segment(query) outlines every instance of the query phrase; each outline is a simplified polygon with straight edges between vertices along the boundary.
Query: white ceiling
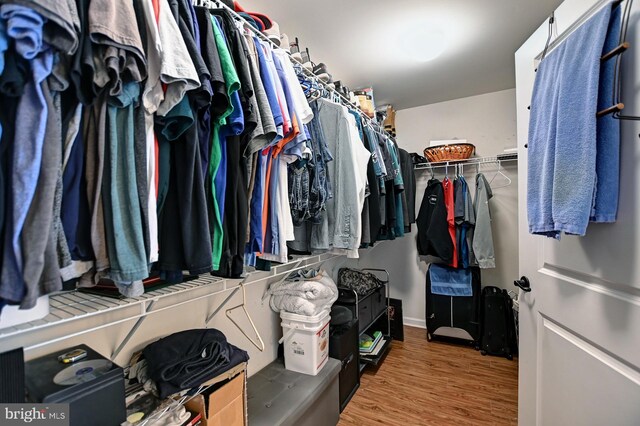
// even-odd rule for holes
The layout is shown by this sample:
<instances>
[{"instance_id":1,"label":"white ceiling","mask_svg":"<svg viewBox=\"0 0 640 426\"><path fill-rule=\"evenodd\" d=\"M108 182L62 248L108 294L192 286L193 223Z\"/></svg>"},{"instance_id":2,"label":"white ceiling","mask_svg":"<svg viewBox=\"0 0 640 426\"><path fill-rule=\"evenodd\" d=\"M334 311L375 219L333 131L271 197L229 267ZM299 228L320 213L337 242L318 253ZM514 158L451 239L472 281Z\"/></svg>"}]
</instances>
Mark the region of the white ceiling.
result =
<instances>
[{"instance_id":1,"label":"white ceiling","mask_svg":"<svg viewBox=\"0 0 640 426\"><path fill-rule=\"evenodd\" d=\"M239 0L245 10L265 13L280 24L280 30L291 37L298 36L302 48L309 47L313 63L326 63L335 80L340 80L352 89L368 86L373 86L377 105L393 104L397 110L511 88L515 87L514 52L563 0L556 0L299 0ZM436 27L447 39L448 47L440 56L430 62L419 62L405 50L410 41L419 37L419 33Z\"/></svg>"}]
</instances>

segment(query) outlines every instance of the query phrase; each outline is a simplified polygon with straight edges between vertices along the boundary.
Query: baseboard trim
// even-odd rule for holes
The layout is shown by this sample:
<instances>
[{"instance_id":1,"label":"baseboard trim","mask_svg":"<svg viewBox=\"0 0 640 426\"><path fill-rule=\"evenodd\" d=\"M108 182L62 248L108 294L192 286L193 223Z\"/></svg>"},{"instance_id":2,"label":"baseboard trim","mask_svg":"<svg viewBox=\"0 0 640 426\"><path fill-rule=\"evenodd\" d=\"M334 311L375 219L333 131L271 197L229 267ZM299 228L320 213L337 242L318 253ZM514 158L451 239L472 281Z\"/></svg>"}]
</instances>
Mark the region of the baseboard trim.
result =
<instances>
[{"instance_id":1,"label":"baseboard trim","mask_svg":"<svg viewBox=\"0 0 640 426\"><path fill-rule=\"evenodd\" d=\"M421 329L426 329L426 320L424 319L405 317L403 317L404 325L414 327L423 328Z\"/></svg>"}]
</instances>

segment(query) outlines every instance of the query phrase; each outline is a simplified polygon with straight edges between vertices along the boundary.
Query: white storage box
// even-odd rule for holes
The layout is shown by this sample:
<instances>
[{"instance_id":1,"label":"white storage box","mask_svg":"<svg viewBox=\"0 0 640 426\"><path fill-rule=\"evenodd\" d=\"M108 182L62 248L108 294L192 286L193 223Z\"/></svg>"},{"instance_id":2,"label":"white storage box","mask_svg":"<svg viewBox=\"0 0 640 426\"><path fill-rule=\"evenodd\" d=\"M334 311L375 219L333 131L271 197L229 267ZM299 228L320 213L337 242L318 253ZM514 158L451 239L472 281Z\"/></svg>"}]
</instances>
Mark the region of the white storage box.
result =
<instances>
[{"instance_id":1,"label":"white storage box","mask_svg":"<svg viewBox=\"0 0 640 426\"><path fill-rule=\"evenodd\" d=\"M330 316L328 311L324 311L315 316L307 316L294 314L281 311L280 315L282 320L285 361L285 368L288 370L315 376L324 366L328 360L329 340L328 342Z\"/></svg>"}]
</instances>

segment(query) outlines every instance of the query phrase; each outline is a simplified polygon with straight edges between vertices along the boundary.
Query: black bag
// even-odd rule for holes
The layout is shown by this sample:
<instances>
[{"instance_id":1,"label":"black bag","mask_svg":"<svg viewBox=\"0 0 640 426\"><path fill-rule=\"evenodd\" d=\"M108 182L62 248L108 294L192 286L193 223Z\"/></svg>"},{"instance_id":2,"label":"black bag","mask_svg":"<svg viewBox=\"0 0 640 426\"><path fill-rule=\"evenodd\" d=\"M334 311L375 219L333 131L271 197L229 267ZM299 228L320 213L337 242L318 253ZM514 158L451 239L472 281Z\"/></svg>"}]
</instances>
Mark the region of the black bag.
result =
<instances>
[{"instance_id":1,"label":"black bag","mask_svg":"<svg viewBox=\"0 0 640 426\"><path fill-rule=\"evenodd\" d=\"M449 327L461 329L467 332L471 339L465 338L461 340L471 343L475 348L479 348L480 328L480 300L481 276L479 267L471 267L472 279L472 296L445 296L432 293L431 288L430 274L427 270L426 277L426 316L427 340L430 341L435 337L453 338L458 340L462 339L457 332L450 334L441 330L438 334L434 334L440 327Z\"/></svg>"},{"instance_id":2,"label":"black bag","mask_svg":"<svg viewBox=\"0 0 640 426\"><path fill-rule=\"evenodd\" d=\"M404 341L403 323L403 319L402 300L390 298L389 303L388 314L391 328L390 332L392 339L400 341Z\"/></svg>"},{"instance_id":3,"label":"black bag","mask_svg":"<svg viewBox=\"0 0 640 426\"><path fill-rule=\"evenodd\" d=\"M491 286L487 286L482 291L482 334L480 347L482 355L491 354L489 355L503 356L510 360L516 352L517 345L515 335L515 326L512 301L506 290Z\"/></svg>"},{"instance_id":4,"label":"black bag","mask_svg":"<svg viewBox=\"0 0 640 426\"><path fill-rule=\"evenodd\" d=\"M372 273L350 268L341 268L338 273L338 286L348 288L354 290L361 296L367 295L374 289L381 287L385 283Z\"/></svg>"}]
</instances>

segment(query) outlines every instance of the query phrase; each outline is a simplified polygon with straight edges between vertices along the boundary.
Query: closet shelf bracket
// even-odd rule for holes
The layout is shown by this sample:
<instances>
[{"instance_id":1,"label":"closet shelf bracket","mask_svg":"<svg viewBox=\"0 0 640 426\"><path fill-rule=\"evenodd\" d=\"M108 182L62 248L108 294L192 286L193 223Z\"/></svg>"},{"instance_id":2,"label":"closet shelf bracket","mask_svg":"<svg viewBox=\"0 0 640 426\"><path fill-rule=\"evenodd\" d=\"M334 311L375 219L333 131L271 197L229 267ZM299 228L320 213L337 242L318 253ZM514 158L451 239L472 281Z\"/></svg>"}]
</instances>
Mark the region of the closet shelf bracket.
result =
<instances>
[{"instance_id":1,"label":"closet shelf bracket","mask_svg":"<svg viewBox=\"0 0 640 426\"><path fill-rule=\"evenodd\" d=\"M148 314L152 311L154 305L157 301L157 299L153 299L148 302L150 303L141 305L141 315L118 346L113 352L110 359L114 361L130 340L137 331L146 318Z\"/></svg>"},{"instance_id":2,"label":"closet shelf bracket","mask_svg":"<svg viewBox=\"0 0 640 426\"><path fill-rule=\"evenodd\" d=\"M210 315L209 314L205 320L205 329L206 327L207 329L208 325L215 316L229 301L240 289L239 285L238 287L234 288L232 292L223 300L221 304L219 304L213 312ZM243 285L242 282L240 285Z\"/></svg>"}]
</instances>

